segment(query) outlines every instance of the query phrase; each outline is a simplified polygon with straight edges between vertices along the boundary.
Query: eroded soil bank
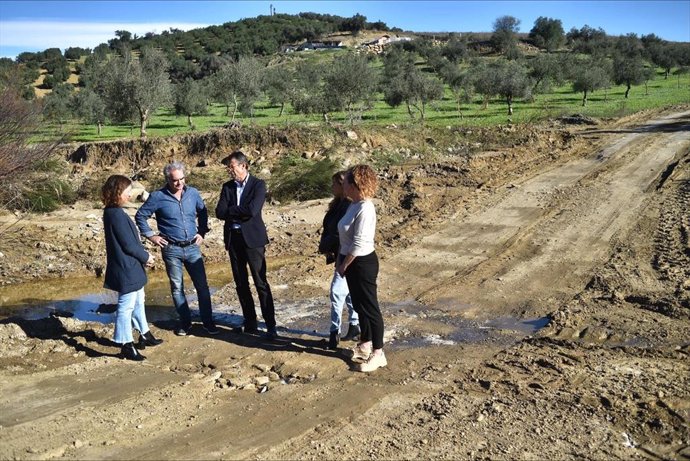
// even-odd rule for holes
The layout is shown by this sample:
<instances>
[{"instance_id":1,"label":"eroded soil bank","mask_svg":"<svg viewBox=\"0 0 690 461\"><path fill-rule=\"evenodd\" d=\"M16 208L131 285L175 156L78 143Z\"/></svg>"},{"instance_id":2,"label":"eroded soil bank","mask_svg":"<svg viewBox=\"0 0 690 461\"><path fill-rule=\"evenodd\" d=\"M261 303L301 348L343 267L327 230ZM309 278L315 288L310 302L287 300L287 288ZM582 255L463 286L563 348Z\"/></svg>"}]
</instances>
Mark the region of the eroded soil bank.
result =
<instances>
[{"instance_id":1,"label":"eroded soil bank","mask_svg":"<svg viewBox=\"0 0 690 461\"><path fill-rule=\"evenodd\" d=\"M530 128L535 137L513 147L458 156L447 151L429 162L413 162L383 170L379 200L380 296L386 324L388 367L370 375L353 373L344 351L326 351L328 268L314 252L326 200L267 206L266 217L272 239L270 279L275 288L282 339L274 343L232 332L238 310L234 290L228 285L213 293L214 306L223 313L220 336L174 337L171 322L158 321L153 328L167 342L145 352L149 360L139 365L116 359L111 324L56 317L40 320L4 319L0 325L0 459L142 458L203 459L412 459L417 458L498 459L690 459L690 241L690 113L687 107L586 127ZM82 202L71 209L25 220L12 248L3 247L3 278L20 281L31 263L40 277L46 263L68 268L62 272L88 275L99 259L99 211ZM219 238L211 233L204 250L209 260L223 262Z\"/></svg>"}]
</instances>

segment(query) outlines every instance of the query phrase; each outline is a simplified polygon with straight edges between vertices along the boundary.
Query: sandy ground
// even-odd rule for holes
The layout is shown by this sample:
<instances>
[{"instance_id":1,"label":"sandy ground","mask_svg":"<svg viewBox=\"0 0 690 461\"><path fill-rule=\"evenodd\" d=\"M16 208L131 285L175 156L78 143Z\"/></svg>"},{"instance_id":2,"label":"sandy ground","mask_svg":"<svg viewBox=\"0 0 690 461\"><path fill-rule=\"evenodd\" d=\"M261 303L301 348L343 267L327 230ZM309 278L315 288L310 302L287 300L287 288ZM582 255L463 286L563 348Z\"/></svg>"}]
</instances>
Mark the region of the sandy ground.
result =
<instances>
[{"instance_id":1,"label":"sandy ground","mask_svg":"<svg viewBox=\"0 0 690 461\"><path fill-rule=\"evenodd\" d=\"M143 352L149 359L141 364L121 361L111 340L113 324L58 317L36 320L6 318L0 324L0 459L407 459L426 458L489 459L690 459L690 111L669 113L645 114L598 126L569 129L569 141L559 148L478 155L469 160L446 159L434 164L399 167L385 171L380 201L380 298L386 324L386 348L389 366L370 375L353 372L345 350L325 351L328 269L313 251L325 200L265 209L272 240L269 257L282 338L274 343L231 330L240 321L233 289L223 286L213 297L222 333L218 336L174 337L171 322L157 322L152 329L167 342ZM25 233L11 246L1 247L4 281L22 280L22 273L52 264L56 275L98 269L99 213L85 203L21 225ZM58 226L80 236L81 261L71 256L76 250L69 241L45 238ZM224 260L217 236L210 234L205 251L210 262ZM5 307L20 296L8 285L1 294ZM40 293L40 283L21 285ZM37 240L24 243L34 229Z\"/></svg>"}]
</instances>

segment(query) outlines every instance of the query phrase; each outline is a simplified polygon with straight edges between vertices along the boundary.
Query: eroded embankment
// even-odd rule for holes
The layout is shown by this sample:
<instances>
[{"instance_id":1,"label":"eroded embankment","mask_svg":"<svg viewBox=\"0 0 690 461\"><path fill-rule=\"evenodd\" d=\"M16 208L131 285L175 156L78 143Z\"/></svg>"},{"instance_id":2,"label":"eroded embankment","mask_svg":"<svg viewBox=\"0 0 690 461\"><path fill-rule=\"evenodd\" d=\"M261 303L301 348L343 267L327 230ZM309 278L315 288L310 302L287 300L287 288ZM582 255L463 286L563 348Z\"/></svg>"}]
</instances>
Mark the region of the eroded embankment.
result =
<instances>
[{"instance_id":1,"label":"eroded embankment","mask_svg":"<svg viewBox=\"0 0 690 461\"><path fill-rule=\"evenodd\" d=\"M0 215L3 237L0 246L3 264L0 268L0 285L41 278L96 274L102 271L105 260L98 191L105 178L112 173L123 173L137 178L146 189L153 190L161 185L160 166L171 159L180 159L190 165L190 184L200 189L210 209L215 206L218 191L227 174L218 160L234 149L247 150L253 162L252 172L276 184L281 180L277 165L288 156L297 157L308 163L328 160L343 166L363 162L386 165L379 168L381 181L378 238L384 248L396 249L408 245L421 227L428 228L452 215L460 207L469 207L479 198L492 195L496 187L578 154L579 140L560 124L545 126L512 126L476 129L387 128L325 129L220 129L200 135L180 135L167 138L105 142L63 147L60 153L69 163L64 178L75 186L81 198L77 203L46 214L16 213ZM296 204L282 204L272 201L269 189L269 203L265 210L271 244L268 248L270 258L299 257L304 260L314 257L321 217L327 199ZM204 252L209 262L223 262L226 257L221 242L220 224L213 217Z\"/></svg>"}]
</instances>

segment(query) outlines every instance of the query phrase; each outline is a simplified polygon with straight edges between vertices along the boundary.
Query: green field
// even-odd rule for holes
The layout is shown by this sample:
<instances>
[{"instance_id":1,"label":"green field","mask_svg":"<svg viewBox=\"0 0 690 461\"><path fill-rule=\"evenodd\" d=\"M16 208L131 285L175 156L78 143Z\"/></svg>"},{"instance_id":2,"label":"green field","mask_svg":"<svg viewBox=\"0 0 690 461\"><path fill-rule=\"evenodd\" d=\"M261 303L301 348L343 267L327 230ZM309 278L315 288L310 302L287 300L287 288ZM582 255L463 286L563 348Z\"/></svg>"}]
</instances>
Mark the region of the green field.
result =
<instances>
[{"instance_id":1,"label":"green field","mask_svg":"<svg viewBox=\"0 0 690 461\"><path fill-rule=\"evenodd\" d=\"M463 118L460 119L451 92L447 89L443 100L431 104L426 110L425 123L431 126L485 126L509 123L528 123L564 115L578 114L600 118L620 117L637 111L677 104L690 103L690 75L674 76L664 79L663 72L659 69L655 78L646 85L632 86L628 99L624 98L625 86L615 86L589 94L587 106L582 107L582 93L574 93L569 84L555 89L550 94L538 94L531 102L515 101L513 117L507 116L507 104L499 99L492 99L487 108L482 110L481 97L476 97L472 102L462 106ZM245 126L285 126L316 125L323 123L323 117L294 114L288 104L282 117L278 117L280 109L262 101L256 105L253 117L239 115L235 118ZM107 125L103 127L102 135L98 137L96 126L73 122L63 125L62 131L68 135L68 141L85 142L134 137L139 137L139 125ZM364 113L360 125L405 125L421 122L410 118L404 105L394 108L387 105L380 94L372 109ZM165 136L191 132L186 116L176 116L171 109L161 109L153 116L147 127L148 136ZM217 104L212 104L207 115L193 116L195 131L203 131L229 123L231 117L226 114L226 108ZM350 124L346 113L336 112L328 115L333 123ZM325 57L315 53L314 59Z\"/></svg>"}]
</instances>

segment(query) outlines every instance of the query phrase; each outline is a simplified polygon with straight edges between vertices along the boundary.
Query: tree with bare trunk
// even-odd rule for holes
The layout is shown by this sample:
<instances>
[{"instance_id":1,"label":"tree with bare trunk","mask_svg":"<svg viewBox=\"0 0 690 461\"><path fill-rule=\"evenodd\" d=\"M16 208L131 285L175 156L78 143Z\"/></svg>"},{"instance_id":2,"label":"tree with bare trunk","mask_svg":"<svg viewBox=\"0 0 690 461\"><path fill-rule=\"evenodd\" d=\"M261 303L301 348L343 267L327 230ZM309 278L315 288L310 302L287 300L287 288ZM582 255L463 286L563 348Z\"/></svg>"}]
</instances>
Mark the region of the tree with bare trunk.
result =
<instances>
[{"instance_id":1,"label":"tree with bare trunk","mask_svg":"<svg viewBox=\"0 0 690 461\"><path fill-rule=\"evenodd\" d=\"M362 114L373 105L373 100L377 85L377 75L375 70L370 66L366 57L362 55L348 54L335 58L324 77L324 97L329 108L347 111L350 123L354 124L355 120L361 120Z\"/></svg>"},{"instance_id":2,"label":"tree with bare trunk","mask_svg":"<svg viewBox=\"0 0 690 461\"><path fill-rule=\"evenodd\" d=\"M505 15L496 19L493 25L493 33L491 37L491 43L495 50L500 53L506 53L512 49L516 48L518 40L517 34L519 33L520 20L512 16Z\"/></svg>"},{"instance_id":3,"label":"tree with bare trunk","mask_svg":"<svg viewBox=\"0 0 690 461\"><path fill-rule=\"evenodd\" d=\"M172 99L172 92L170 80L167 70L168 62L163 52L152 48L144 48L139 61L132 63L131 72L128 88L132 102L139 115L141 137L146 137L146 127L152 115L158 108L170 103Z\"/></svg>"},{"instance_id":4,"label":"tree with bare trunk","mask_svg":"<svg viewBox=\"0 0 690 461\"><path fill-rule=\"evenodd\" d=\"M602 88L605 88L611 80L608 72L606 63L600 60L596 60L591 58L586 58L579 61L575 67L574 74L572 77L572 82L573 92L583 92L582 107L586 106L587 102L588 94Z\"/></svg>"},{"instance_id":5,"label":"tree with bare trunk","mask_svg":"<svg viewBox=\"0 0 690 461\"><path fill-rule=\"evenodd\" d=\"M134 58L128 47L124 46L120 50L121 54L105 60L96 59L86 67L87 86L100 96L105 104L107 117L116 122L139 122L142 137L146 137L146 129L151 117L158 108L168 105L172 102L172 92L170 79L167 71L168 67L168 62L163 52L152 48L143 48L139 59Z\"/></svg>"},{"instance_id":6,"label":"tree with bare trunk","mask_svg":"<svg viewBox=\"0 0 690 461\"><path fill-rule=\"evenodd\" d=\"M242 56L238 60L225 63L212 77L212 84L214 99L226 106L226 115L230 115L230 105L234 106L231 120L235 120L238 110L246 114L253 115L253 107L260 96L263 83L264 69L263 65L253 56Z\"/></svg>"},{"instance_id":7,"label":"tree with bare trunk","mask_svg":"<svg viewBox=\"0 0 690 461\"><path fill-rule=\"evenodd\" d=\"M613 54L613 77L614 83L618 85L622 84L626 85L625 97L627 100L632 85L638 85L644 82L646 75L644 61L642 55L642 43L633 33L618 37Z\"/></svg>"},{"instance_id":8,"label":"tree with bare trunk","mask_svg":"<svg viewBox=\"0 0 690 461\"><path fill-rule=\"evenodd\" d=\"M182 82L174 85L175 107L175 111L176 115L186 115L189 128L195 127L192 119L192 115L207 113L207 106L206 101L207 99L206 90L202 82L187 78Z\"/></svg>"},{"instance_id":9,"label":"tree with bare trunk","mask_svg":"<svg viewBox=\"0 0 690 461\"><path fill-rule=\"evenodd\" d=\"M293 77L290 71L284 66L278 66L267 69L263 90L272 105L280 106L280 112L278 116L282 117L287 102L289 102L295 86L293 81Z\"/></svg>"}]
</instances>

